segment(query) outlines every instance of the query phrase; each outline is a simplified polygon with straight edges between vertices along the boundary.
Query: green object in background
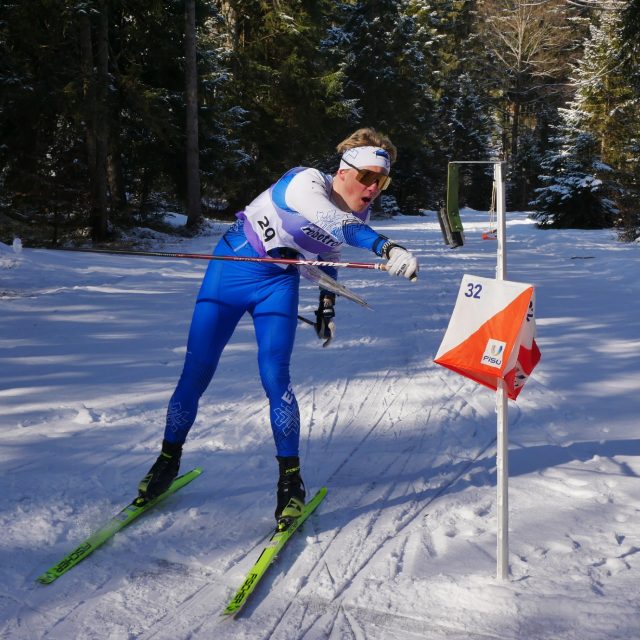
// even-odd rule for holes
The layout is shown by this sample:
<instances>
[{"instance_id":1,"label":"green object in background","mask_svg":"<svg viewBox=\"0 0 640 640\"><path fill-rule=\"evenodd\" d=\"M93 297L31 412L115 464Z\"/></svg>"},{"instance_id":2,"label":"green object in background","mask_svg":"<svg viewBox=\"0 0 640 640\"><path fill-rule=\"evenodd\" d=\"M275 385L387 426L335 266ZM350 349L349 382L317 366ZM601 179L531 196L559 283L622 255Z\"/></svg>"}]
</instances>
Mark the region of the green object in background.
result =
<instances>
[{"instance_id":1,"label":"green object in background","mask_svg":"<svg viewBox=\"0 0 640 640\"><path fill-rule=\"evenodd\" d=\"M449 220L452 233L462 233L463 227L460 217L458 198L459 182L459 165L455 163L448 163L447 190L447 198L446 209Z\"/></svg>"},{"instance_id":2,"label":"green object in background","mask_svg":"<svg viewBox=\"0 0 640 640\"><path fill-rule=\"evenodd\" d=\"M453 162L448 164L446 205L438 210L438 218L445 243L453 248L464 245L464 240L463 227L460 215L458 199L459 179L459 165Z\"/></svg>"}]
</instances>

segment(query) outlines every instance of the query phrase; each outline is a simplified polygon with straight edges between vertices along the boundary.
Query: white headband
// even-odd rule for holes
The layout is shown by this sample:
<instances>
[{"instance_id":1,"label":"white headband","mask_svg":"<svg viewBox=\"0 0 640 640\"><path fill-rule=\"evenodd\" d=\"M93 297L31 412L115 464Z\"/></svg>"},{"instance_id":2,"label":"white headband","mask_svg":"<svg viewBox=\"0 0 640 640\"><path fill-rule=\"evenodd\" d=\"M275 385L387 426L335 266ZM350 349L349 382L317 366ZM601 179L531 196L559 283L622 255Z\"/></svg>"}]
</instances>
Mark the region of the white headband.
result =
<instances>
[{"instance_id":1,"label":"white headband","mask_svg":"<svg viewBox=\"0 0 640 640\"><path fill-rule=\"evenodd\" d=\"M369 146L362 146L349 149L343 153L339 169L345 169L354 168L348 165L353 165L359 169L365 167L371 166L384 168L388 172L390 171L391 163L390 157L387 151L379 147Z\"/></svg>"}]
</instances>

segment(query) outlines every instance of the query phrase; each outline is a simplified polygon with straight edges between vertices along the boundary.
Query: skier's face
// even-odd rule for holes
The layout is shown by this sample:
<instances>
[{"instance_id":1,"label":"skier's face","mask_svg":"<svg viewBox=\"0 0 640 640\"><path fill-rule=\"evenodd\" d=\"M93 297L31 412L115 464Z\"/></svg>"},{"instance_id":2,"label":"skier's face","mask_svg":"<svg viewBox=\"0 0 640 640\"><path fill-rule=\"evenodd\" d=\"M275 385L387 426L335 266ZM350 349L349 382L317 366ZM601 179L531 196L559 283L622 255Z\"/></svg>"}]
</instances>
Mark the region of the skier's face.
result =
<instances>
[{"instance_id":1,"label":"skier's face","mask_svg":"<svg viewBox=\"0 0 640 640\"><path fill-rule=\"evenodd\" d=\"M367 166L359 169L355 168L344 169L340 169L337 174L337 184L334 183L334 187L342 197L350 209L355 212L362 212L370 205L381 192L381 185L386 188L387 182L384 178L388 175L383 168L375 166Z\"/></svg>"}]
</instances>

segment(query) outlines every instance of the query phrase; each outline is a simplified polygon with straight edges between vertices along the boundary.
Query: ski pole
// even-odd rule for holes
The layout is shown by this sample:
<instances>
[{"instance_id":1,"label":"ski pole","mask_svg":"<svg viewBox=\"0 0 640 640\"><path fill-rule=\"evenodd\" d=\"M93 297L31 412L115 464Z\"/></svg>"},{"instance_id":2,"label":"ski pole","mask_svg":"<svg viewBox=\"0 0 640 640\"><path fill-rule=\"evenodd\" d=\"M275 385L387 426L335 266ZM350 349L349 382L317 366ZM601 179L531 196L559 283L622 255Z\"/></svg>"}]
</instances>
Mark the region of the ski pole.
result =
<instances>
[{"instance_id":1,"label":"ski pole","mask_svg":"<svg viewBox=\"0 0 640 640\"><path fill-rule=\"evenodd\" d=\"M193 259L218 260L240 262L259 262L277 264L299 265L301 274L318 285L368 308L370 308L364 299L351 291L318 268L320 266L342 266L354 268L385 269L385 264L371 263L337 262L327 261L309 261L301 259L270 258L235 256L221 256L206 254L167 252L115 249L73 248L59 248L55 250L78 252L130 255L138 256Z\"/></svg>"},{"instance_id":2,"label":"ski pole","mask_svg":"<svg viewBox=\"0 0 640 640\"><path fill-rule=\"evenodd\" d=\"M265 263L322 267L334 267L368 269L385 271L387 266L383 263L349 262L344 262L264 257L228 256L221 256L206 254L150 251L115 249L77 248L61 248L56 250L80 252L114 254L170 258L216 260L240 262L260 262Z\"/></svg>"}]
</instances>

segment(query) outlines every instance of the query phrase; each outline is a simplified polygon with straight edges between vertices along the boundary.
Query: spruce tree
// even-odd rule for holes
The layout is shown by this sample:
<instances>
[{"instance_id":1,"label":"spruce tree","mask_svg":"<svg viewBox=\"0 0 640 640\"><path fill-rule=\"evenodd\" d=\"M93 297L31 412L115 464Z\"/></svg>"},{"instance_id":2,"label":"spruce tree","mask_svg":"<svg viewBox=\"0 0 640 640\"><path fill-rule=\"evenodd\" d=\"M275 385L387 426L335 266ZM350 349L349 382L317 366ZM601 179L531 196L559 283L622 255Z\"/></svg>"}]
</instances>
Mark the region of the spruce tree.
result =
<instances>
[{"instance_id":1,"label":"spruce tree","mask_svg":"<svg viewBox=\"0 0 640 640\"><path fill-rule=\"evenodd\" d=\"M628 80L631 93L625 109L625 116L633 123L626 149L626 160L620 180L626 190L619 200L621 237L624 240L635 240L640 238L640 114L637 106L640 102L640 0L629 0L621 10L619 41L621 45L621 71Z\"/></svg>"},{"instance_id":2,"label":"spruce tree","mask_svg":"<svg viewBox=\"0 0 640 640\"><path fill-rule=\"evenodd\" d=\"M562 122L557 136L553 141L558 146L546 154L542 165L545 173L539 176L543 186L537 189L537 197L530 204L535 210L533 217L540 221L541 226L557 228L580 228L591 229L612 227L618 211L611 197L614 193L615 187L610 180L612 169L601 161L598 152L599 143L595 136L583 128L587 114L575 107L561 110Z\"/></svg>"},{"instance_id":3,"label":"spruce tree","mask_svg":"<svg viewBox=\"0 0 640 640\"><path fill-rule=\"evenodd\" d=\"M81 95L77 89L80 72L78 47L69 47L69 37L77 34L76 7L60 0L45 3L3 3L0 24L2 55L0 59L0 175L3 197L0 206L5 214L27 223L29 228L36 230L39 240L58 239L68 225L87 224L90 199L86 186L89 182L83 136L80 126L84 116Z\"/></svg>"},{"instance_id":4,"label":"spruce tree","mask_svg":"<svg viewBox=\"0 0 640 640\"><path fill-rule=\"evenodd\" d=\"M597 140L597 154L613 171L611 177L623 188L616 190L616 197L624 218L631 212L637 186L638 134L640 127L640 110L633 84L633 70L639 58L633 56L633 47L628 46L625 31L623 4L615 0L605 0L593 14L589 34L585 42L583 54L576 67L573 80L575 91L574 107L581 113L580 126Z\"/></svg>"},{"instance_id":5,"label":"spruce tree","mask_svg":"<svg viewBox=\"0 0 640 640\"><path fill-rule=\"evenodd\" d=\"M335 78L325 68L318 53L322 36L333 5L325 0L319 2L286 0L275 3L258 0L239 1L228 0L223 10L233 51L232 71L234 78L233 94L244 121L243 126L236 131L239 142L246 152L242 162L230 174L230 207L233 211L246 204L247 194L256 194L290 167L299 164L318 166L337 140L330 137L336 126Z\"/></svg>"},{"instance_id":6,"label":"spruce tree","mask_svg":"<svg viewBox=\"0 0 640 640\"><path fill-rule=\"evenodd\" d=\"M425 62L429 34L420 29L416 18L407 11L407 3L388 0L371 0L366 2L344 3L337 5L337 21L325 40L325 51L341 76L343 105L348 105L349 115L342 132L361 126L371 126L388 134L400 150L398 161L394 167L394 179L388 195L395 195L404 213L412 213L434 201L437 171L432 138L435 106L430 81L430 70Z\"/></svg>"},{"instance_id":7,"label":"spruce tree","mask_svg":"<svg viewBox=\"0 0 640 640\"><path fill-rule=\"evenodd\" d=\"M442 150L448 160L488 160L497 158L497 150L492 143L494 128L488 102L477 95L475 86L469 74L461 73L452 84L451 91L442 96L439 106L440 121L445 125ZM469 164L460 166L460 202L476 209L488 209L491 203L492 179L492 165Z\"/></svg>"}]
</instances>

